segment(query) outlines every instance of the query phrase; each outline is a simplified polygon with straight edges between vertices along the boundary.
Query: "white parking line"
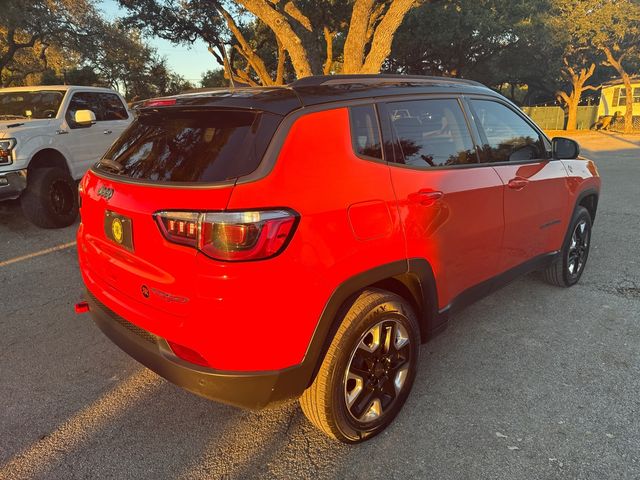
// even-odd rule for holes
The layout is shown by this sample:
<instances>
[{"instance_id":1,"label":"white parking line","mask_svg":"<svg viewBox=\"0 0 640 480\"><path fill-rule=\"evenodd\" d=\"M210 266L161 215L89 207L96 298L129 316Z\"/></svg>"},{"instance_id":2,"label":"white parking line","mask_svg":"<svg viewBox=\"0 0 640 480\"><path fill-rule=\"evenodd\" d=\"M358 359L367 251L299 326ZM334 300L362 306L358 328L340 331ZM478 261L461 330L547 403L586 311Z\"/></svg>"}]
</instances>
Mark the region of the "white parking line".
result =
<instances>
[{"instance_id":1,"label":"white parking line","mask_svg":"<svg viewBox=\"0 0 640 480\"><path fill-rule=\"evenodd\" d=\"M76 246L76 241L70 242L36 252L4 261L0 262L0 268L22 261L27 260L58 251L67 249Z\"/></svg>"}]
</instances>

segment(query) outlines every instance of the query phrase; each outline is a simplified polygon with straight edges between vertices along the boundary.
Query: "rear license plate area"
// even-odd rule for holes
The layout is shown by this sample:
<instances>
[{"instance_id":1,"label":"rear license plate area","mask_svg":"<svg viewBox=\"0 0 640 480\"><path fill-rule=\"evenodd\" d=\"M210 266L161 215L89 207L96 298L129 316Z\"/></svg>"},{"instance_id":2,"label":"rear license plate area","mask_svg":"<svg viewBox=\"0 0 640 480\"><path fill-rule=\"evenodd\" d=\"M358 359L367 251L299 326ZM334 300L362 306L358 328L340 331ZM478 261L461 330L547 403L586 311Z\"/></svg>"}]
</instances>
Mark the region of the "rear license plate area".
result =
<instances>
[{"instance_id":1,"label":"rear license plate area","mask_svg":"<svg viewBox=\"0 0 640 480\"><path fill-rule=\"evenodd\" d=\"M132 252L134 252L132 219L108 210L105 211L104 228L105 236L114 243Z\"/></svg>"}]
</instances>

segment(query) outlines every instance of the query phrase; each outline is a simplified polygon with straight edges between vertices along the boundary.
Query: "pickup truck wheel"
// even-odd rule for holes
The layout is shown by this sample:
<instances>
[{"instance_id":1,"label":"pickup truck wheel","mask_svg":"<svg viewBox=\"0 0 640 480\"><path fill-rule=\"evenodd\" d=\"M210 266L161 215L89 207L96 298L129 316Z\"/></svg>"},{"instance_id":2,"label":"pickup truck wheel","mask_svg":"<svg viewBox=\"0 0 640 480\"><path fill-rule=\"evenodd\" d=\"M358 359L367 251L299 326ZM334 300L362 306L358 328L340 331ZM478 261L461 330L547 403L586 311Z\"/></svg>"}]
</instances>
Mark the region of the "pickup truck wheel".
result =
<instances>
[{"instance_id":1,"label":"pickup truck wheel","mask_svg":"<svg viewBox=\"0 0 640 480\"><path fill-rule=\"evenodd\" d=\"M386 428L399 412L408 396L416 373L420 342L419 327L411 306L399 296L382 290L370 289L363 292L355 301L345 316L329 348L314 382L303 394L300 401L303 412L312 423L329 436L346 443L356 443L369 439Z\"/></svg>"},{"instance_id":2,"label":"pickup truck wheel","mask_svg":"<svg viewBox=\"0 0 640 480\"><path fill-rule=\"evenodd\" d=\"M583 207L578 207L569 226L569 234L562 249L561 256L543 271L544 278L547 282L557 286L568 287L575 285L579 280L584 270L588 258L591 238L592 220L588 211Z\"/></svg>"},{"instance_id":3,"label":"pickup truck wheel","mask_svg":"<svg viewBox=\"0 0 640 480\"><path fill-rule=\"evenodd\" d=\"M21 197L21 206L26 218L36 225L42 228L60 228L68 226L74 223L78 215L78 208L77 191L73 180L66 171L56 167L35 169L28 174L27 188Z\"/></svg>"}]
</instances>

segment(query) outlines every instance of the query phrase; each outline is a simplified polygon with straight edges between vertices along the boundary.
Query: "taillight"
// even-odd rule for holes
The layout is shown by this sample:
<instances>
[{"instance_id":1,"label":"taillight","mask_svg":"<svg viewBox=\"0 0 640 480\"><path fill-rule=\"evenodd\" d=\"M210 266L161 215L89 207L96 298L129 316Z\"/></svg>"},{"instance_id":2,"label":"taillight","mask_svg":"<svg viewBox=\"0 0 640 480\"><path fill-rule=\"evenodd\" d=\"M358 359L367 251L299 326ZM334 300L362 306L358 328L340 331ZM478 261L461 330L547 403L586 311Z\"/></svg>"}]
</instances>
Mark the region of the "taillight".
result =
<instances>
[{"instance_id":1,"label":"taillight","mask_svg":"<svg viewBox=\"0 0 640 480\"><path fill-rule=\"evenodd\" d=\"M199 225L201 214L194 212L161 212L154 215L160 227L163 234L169 241L194 247L197 247L197 241Z\"/></svg>"},{"instance_id":2,"label":"taillight","mask_svg":"<svg viewBox=\"0 0 640 480\"><path fill-rule=\"evenodd\" d=\"M177 103L177 99L175 98L159 98L157 99L152 99L148 100L144 103L144 107L152 107L171 106L175 105Z\"/></svg>"},{"instance_id":3,"label":"taillight","mask_svg":"<svg viewBox=\"0 0 640 480\"><path fill-rule=\"evenodd\" d=\"M171 349L176 356L190 363L206 367L210 367L210 364L197 352L191 349L175 343L170 341L167 341Z\"/></svg>"},{"instance_id":4,"label":"taillight","mask_svg":"<svg viewBox=\"0 0 640 480\"><path fill-rule=\"evenodd\" d=\"M242 261L266 259L279 254L284 248L293 235L298 218L296 214L287 210L262 210L258 211L228 212L209 212L205 213L189 212L159 212L154 215L163 234L168 241L197 248L211 258L227 261Z\"/></svg>"}]
</instances>

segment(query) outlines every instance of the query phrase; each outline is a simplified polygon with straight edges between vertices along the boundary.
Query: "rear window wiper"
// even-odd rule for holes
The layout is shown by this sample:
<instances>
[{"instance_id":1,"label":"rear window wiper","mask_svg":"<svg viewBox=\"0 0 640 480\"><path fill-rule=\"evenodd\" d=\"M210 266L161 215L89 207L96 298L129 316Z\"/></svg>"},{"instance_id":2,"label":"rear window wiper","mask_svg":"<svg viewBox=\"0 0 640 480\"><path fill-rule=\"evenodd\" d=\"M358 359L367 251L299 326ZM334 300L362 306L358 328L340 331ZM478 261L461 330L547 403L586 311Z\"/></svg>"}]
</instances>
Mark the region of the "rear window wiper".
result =
<instances>
[{"instance_id":1,"label":"rear window wiper","mask_svg":"<svg viewBox=\"0 0 640 480\"><path fill-rule=\"evenodd\" d=\"M97 164L96 167L100 168L103 167L113 170L117 173L121 173L124 169L124 167L120 164L110 159L107 158L103 158L105 159L101 159Z\"/></svg>"}]
</instances>

